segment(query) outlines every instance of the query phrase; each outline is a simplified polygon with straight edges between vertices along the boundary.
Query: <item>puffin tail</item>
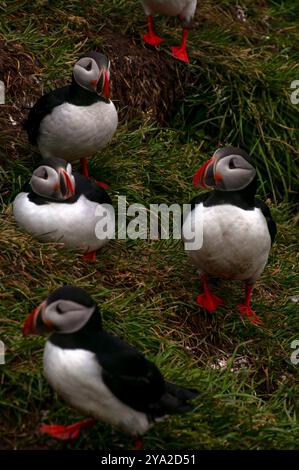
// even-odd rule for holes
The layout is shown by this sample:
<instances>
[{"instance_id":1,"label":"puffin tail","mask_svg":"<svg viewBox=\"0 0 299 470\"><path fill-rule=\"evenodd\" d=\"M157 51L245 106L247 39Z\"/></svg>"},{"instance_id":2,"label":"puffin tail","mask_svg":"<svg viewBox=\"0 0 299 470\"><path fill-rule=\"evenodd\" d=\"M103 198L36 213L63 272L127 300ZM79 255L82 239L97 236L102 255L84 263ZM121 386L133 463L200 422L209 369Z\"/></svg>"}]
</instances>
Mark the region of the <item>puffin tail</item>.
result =
<instances>
[{"instance_id":1,"label":"puffin tail","mask_svg":"<svg viewBox=\"0 0 299 470\"><path fill-rule=\"evenodd\" d=\"M161 405L162 403L166 414L170 414L183 413L191 411L194 409L195 405L189 402L198 397L199 396L199 392L195 390L181 387L169 382L165 382L165 392L161 400Z\"/></svg>"}]
</instances>

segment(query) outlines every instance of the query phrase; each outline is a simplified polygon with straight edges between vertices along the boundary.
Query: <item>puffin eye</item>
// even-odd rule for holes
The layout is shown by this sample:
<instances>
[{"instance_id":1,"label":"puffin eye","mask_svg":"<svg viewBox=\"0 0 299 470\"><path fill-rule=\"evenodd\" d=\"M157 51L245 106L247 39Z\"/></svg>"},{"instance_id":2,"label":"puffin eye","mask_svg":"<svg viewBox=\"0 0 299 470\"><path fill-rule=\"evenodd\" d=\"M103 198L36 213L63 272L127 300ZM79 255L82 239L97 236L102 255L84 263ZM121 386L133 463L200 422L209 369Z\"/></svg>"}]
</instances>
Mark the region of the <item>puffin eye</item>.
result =
<instances>
[{"instance_id":1,"label":"puffin eye","mask_svg":"<svg viewBox=\"0 0 299 470\"><path fill-rule=\"evenodd\" d=\"M43 179L47 179L48 177L48 173L46 169L44 167L43 172L41 176Z\"/></svg>"},{"instance_id":2,"label":"puffin eye","mask_svg":"<svg viewBox=\"0 0 299 470\"><path fill-rule=\"evenodd\" d=\"M64 313L60 306L59 307L59 303L56 308L57 313L59 314L63 314Z\"/></svg>"},{"instance_id":3,"label":"puffin eye","mask_svg":"<svg viewBox=\"0 0 299 470\"><path fill-rule=\"evenodd\" d=\"M232 169L236 169L237 168L235 164L233 157L229 162L229 168Z\"/></svg>"},{"instance_id":4,"label":"puffin eye","mask_svg":"<svg viewBox=\"0 0 299 470\"><path fill-rule=\"evenodd\" d=\"M91 71L92 67L92 61L91 61L86 65L85 69L88 71Z\"/></svg>"}]
</instances>

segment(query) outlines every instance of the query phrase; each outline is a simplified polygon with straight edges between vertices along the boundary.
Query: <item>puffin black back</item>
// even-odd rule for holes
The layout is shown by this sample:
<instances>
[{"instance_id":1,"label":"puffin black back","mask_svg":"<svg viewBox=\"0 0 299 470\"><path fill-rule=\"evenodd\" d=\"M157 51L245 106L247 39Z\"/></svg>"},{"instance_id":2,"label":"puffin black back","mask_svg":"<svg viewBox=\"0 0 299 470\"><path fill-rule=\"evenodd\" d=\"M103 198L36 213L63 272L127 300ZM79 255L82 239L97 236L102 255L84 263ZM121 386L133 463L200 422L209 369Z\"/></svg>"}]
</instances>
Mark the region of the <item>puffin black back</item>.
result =
<instances>
[{"instance_id":1,"label":"puffin black back","mask_svg":"<svg viewBox=\"0 0 299 470\"><path fill-rule=\"evenodd\" d=\"M40 97L34 105L29 112L27 119L23 122L23 127L27 132L29 141L33 146L37 145L37 139L38 137L40 124L44 117L51 113L54 108L61 105L70 99L71 86L66 84L66 86L56 89Z\"/></svg>"}]
</instances>

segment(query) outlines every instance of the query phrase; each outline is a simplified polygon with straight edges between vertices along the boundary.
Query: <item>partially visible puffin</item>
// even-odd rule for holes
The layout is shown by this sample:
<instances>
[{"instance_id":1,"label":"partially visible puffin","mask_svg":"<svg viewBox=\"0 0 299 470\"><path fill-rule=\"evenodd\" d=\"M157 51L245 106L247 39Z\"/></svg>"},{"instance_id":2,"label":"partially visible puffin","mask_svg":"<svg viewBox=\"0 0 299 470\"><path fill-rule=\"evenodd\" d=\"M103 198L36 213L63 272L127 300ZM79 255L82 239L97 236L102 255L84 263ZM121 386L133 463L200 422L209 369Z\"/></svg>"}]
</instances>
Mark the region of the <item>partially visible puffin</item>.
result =
<instances>
[{"instance_id":1,"label":"partially visible puffin","mask_svg":"<svg viewBox=\"0 0 299 470\"><path fill-rule=\"evenodd\" d=\"M82 429L98 420L110 424L135 437L141 436L157 421L166 415L191 411L195 407L188 402L198 396L198 392L177 386L164 380L163 376L155 365L147 360L139 351L103 329L100 311L91 297L83 289L73 286L64 286L51 293L46 300L30 314L24 322L23 335L51 333L45 345L43 361L44 375L51 386L64 400L84 414L93 417L68 426L52 425L42 425L41 431L59 439L67 439L76 438Z\"/></svg>"},{"instance_id":2,"label":"partially visible puffin","mask_svg":"<svg viewBox=\"0 0 299 470\"><path fill-rule=\"evenodd\" d=\"M169 16L179 16L179 18L183 28L182 37L182 42L180 46L172 47L171 48L173 56L182 61L188 63L189 60L186 48L187 35L192 23L193 18L196 10L197 0L141 0L144 10L148 20L148 31L144 36L144 41L153 46L157 46L165 40L155 34L153 28L153 20L152 16L154 13L158 13Z\"/></svg>"},{"instance_id":3,"label":"partially visible puffin","mask_svg":"<svg viewBox=\"0 0 299 470\"><path fill-rule=\"evenodd\" d=\"M27 132L30 143L38 148L43 158L54 157L58 156L70 162L80 159L81 163L81 170L84 176L88 176L88 169L87 158L107 145L115 133L118 122L118 117L116 109L113 103L109 98L110 63L106 56L98 52L91 51L81 56L74 66L71 84L54 90L42 96L38 100L30 111L27 119L24 124L24 128Z\"/></svg>"},{"instance_id":4,"label":"partially visible puffin","mask_svg":"<svg viewBox=\"0 0 299 470\"><path fill-rule=\"evenodd\" d=\"M73 174L71 164L62 159L56 158L49 158L44 160L33 173L29 183L15 199L13 205L13 213L16 221L22 229L43 241L61 242L66 248L85 252L85 258L95 260L95 252L107 244L114 232L114 212L111 200L106 191L88 178L79 174ZM101 233L97 222L103 223L103 233ZM105 220L107 224L107 231L104 225Z\"/></svg>"},{"instance_id":5,"label":"partially visible puffin","mask_svg":"<svg viewBox=\"0 0 299 470\"><path fill-rule=\"evenodd\" d=\"M256 171L252 164L248 155L244 150L232 147L226 147L216 151L211 159L202 165L195 175L193 181L194 185L205 189L216 188L211 191L195 197L191 202L191 210L185 219L182 229L183 238L186 246L186 242L202 229L203 239L202 246L195 249L187 249L188 254L200 273L205 293L197 296L197 303L209 312L214 312L218 305L223 305L223 300L211 293L208 284L208 276L212 277L245 281L245 303L238 305L239 311L254 323L258 323L260 319L250 307L250 303L253 286L262 273L267 262L270 249L276 234L276 225L266 204L255 198L257 183Z\"/></svg>"}]
</instances>

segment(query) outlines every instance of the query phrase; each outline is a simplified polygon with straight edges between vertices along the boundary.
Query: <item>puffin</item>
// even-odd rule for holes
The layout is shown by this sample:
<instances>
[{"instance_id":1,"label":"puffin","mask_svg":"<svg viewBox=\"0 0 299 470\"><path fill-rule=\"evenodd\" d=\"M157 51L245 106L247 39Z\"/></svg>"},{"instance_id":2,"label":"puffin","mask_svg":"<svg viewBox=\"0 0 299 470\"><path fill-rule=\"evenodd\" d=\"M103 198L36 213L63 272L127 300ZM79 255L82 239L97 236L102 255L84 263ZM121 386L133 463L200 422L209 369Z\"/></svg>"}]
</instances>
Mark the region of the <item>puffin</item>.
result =
<instances>
[{"instance_id":1,"label":"puffin","mask_svg":"<svg viewBox=\"0 0 299 470\"><path fill-rule=\"evenodd\" d=\"M83 251L85 260L96 260L96 251L106 245L113 236L114 230L114 210L110 197L104 189L88 178L80 174L73 173L71 163L59 158L47 158L42 161L32 174L30 181L16 197L13 203L13 215L18 225L26 232L45 242L61 242L66 249Z\"/></svg>"},{"instance_id":2,"label":"puffin","mask_svg":"<svg viewBox=\"0 0 299 470\"><path fill-rule=\"evenodd\" d=\"M167 415L192 411L195 405L189 402L198 396L198 392L181 387L166 381L155 364L147 360L142 353L116 336L104 330L99 307L85 290L74 286L66 285L57 289L27 317L23 325L23 336L50 333L45 345L43 357L43 369L45 377L52 388L70 405L91 418L66 426L43 424L40 431L53 437L64 440L76 438L84 427L99 421L112 425L138 440L151 427Z\"/></svg>"},{"instance_id":3,"label":"puffin","mask_svg":"<svg viewBox=\"0 0 299 470\"><path fill-rule=\"evenodd\" d=\"M182 230L182 236L186 251L194 265L198 268L204 292L197 297L197 303L204 309L211 313L215 311L219 305L224 305L224 300L213 294L210 289L208 283L208 277L243 281L245 285L245 301L237 306L242 318L246 318L253 324L263 323L250 306L253 286L262 273L267 262L271 246L274 241L276 233L276 225L271 215L269 207L263 202L255 197L257 188L257 174L249 156L243 149L229 146L216 150L213 156L200 167L193 178L193 186L211 190L201 194L193 199L190 204L191 210L185 215ZM202 234L202 243L195 247L190 241L196 236L199 241Z\"/></svg>"},{"instance_id":4,"label":"puffin","mask_svg":"<svg viewBox=\"0 0 299 470\"><path fill-rule=\"evenodd\" d=\"M186 46L188 32L192 24L192 21L196 10L197 0L141 0L142 5L148 21L148 32L143 37L145 42L153 46L157 46L165 40L155 34L153 28L153 14L157 13L169 16L178 16L183 28L182 35L182 41L180 46L171 47L171 50L174 57L184 62L188 63L189 61Z\"/></svg>"},{"instance_id":5,"label":"puffin","mask_svg":"<svg viewBox=\"0 0 299 470\"><path fill-rule=\"evenodd\" d=\"M56 89L40 97L31 109L23 126L28 135L29 142L38 149L43 158L59 157L71 162L80 160L82 175L89 177L87 159L107 145L115 133L118 125L118 116L115 106L109 97L110 62L105 55L95 51L90 51L80 57L74 65L71 84Z\"/></svg>"}]
</instances>

